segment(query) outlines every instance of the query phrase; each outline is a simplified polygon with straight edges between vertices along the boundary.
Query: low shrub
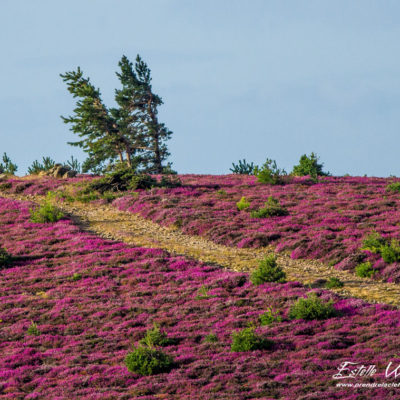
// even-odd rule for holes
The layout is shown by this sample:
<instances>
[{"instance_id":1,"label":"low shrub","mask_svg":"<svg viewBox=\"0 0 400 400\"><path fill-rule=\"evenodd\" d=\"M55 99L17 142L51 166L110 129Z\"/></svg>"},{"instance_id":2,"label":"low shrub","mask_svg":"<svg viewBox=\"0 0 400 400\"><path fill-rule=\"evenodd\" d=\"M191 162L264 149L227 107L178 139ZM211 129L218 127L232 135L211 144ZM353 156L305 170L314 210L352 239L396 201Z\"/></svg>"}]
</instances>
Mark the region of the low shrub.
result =
<instances>
[{"instance_id":1,"label":"low shrub","mask_svg":"<svg viewBox=\"0 0 400 400\"><path fill-rule=\"evenodd\" d=\"M326 302L322 302L315 293L311 293L307 298L299 298L291 307L289 311L289 318L294 319L315 320L319 320L326 319L337 316L337 312L333 305L333 301Z\"/></svg>"},{"instance_id":2,"label":"low shrub","mask_svg":"<svg viewBox=\"0 0 400 400\"><path fill-rule=\"evenodd\" d=\"M230 171L235 174L252 175L254 172L254 166L253 162L249 163L248 164L244 158L243 160L239 160L238 164L236 164L232 163L232 168L230 168Z\"/></svg>"},{"instance_id":3,"label":"low shrub","mask_svg":"<svg viewBox=\"0 0 400 400\"><path fill-rule=\"evenodd\" d=\"M133 351L128 354L125 359L125 363L127 367L128 371L136 373L140 375L147 376L168 372L174 367L174 359L169 355L160 350L152 348L141 346L133 347Z\"/></svg>"},{"instance_id":4,"label":"low shrub","mask_svg":"<svg viewBox=\"0 0 400 400\"><path fill-rule=\"evenodd\" d=\"M269 308L268 310L259 316L259 319L262 326L269 325L270 325L276 322L282 322L282 318L277 311L273 311L272 308Z\"/></svg>"},{"instance_id":5,"label":"low shrub","mask_svg":"<svg viewBox=\"0 0 400 400\"><path fill-rule=\"evenodd\" d=\"M37 326L37 324L32 321L30 326L29 326L27 330L27 334L37 336L39 336L41 333Z\"/></svg>"},{"instance_id":6,"label":"low shrub","mask_svg":"<svg viewBox=\"0 0 400 400\"><path fill-rule=\"evenodd\" d=\"M240 211L248 209L250 206L250 202L244 196L242 197L241 197L240 201L236 203L237 209Z\"/></svg>"},{"instance_id":7,"label":"low shrub","mask_svg":"<svg viewBox=\"0 0 400 400\"><path fill-rule=\"evenodd\" d=\"M386 186L386 191L393 192L399 192L400 194L400 182L394 182Z\"/></svg>"},{"instance_id":8,"label":"low shrub","mask_svg":"<svg viewBox=\"0 0 400 400\"><path fill-rule=\"evenodd\" d=\"M335 277L331 277L325 284L325 287L329 289L338 288L340 288L344 286L344 284L342 281Z\"/></svg>"},{"instance_id":9,"label":"low shrub","mask_svg":"<svg viewBox=\"0 0 400 400\"><path fill-rule=\"evenodd\" d=\"M287 209L280 204L278 199L274 198L273 196L269 196L268 199L263 208L256 210L251 211L251 217L254 218L267 218L275 216L284 216L288 215L288 213Z\"/></svg>"},{"instance_id":10,"label":"low shrub","mask_svg":"<svg viewBox=\"0 0 400 400\"><path fill-rule=\"evenodd\" d=\"M64 213L51 203L54 199L54 193L50 192L46 195L46 199L44 203L38 207L34 209L30 209L30 221L36 223L45 223L56 222L64 217Z\"/></svg>"},{"instance_id":11,"label":"low shrub","mask_svg":"<svg viewBox=\"0 0 400 400\"><path fill-rule=\"evenodd\" d=\"M0 247L0 269L4 267L8 267L12 265L13 259L13 258L4 248Z\"/></svg>"},{"instance_id":12,"label":"low shrub","mask_svg":"<svg viewBox=\"0 0 400 400\"><path fill-rule=\"evenodd\" d=\"M6 153L4 153L2 158L2 162L0 162L0 174L4 173L7 174L14 175L18 168L16 164L12 163L11 159L8 157Z\"/></svg>"},{"instance_id":13,"label":"low shrub","mask_svg":"<svg viewBox=\"0 0 400 400\"><path fill-rule=\"evenodd\" d=\"M204 342L209 343L213 343L218 342L218 338L216 334L212 333L211 333L206 336L205 335Z\"/></svg>"},{"instance_id":14,"label":"low shrub","mask_svg":"<svg viewBox=\"0 0 400 400\"><path fill-rule=\"evenodd\" d=\"M318 162L319 158L316 154L312 152L309 157L306 154L302 155L299 161L299 164L293 167L292 174L296 176L309 176L313 177L324 176L328 176L329 173L323 171L323 164Z\"/></svg>"},{"instance_id":15,"label":"low shrub","mask_svg":"<svg viewBox=\"0 0 400 400\"><path fill-rule=\"evenodd\" d=\"M278 168L276 161L271 159L267 159L265 163L260 167L256 166L254 169L254 174L257 178L260 183L270 184L274 185L284 183L283 178L286 174L286 171Z\"/></svg>"},{"instance_id":16,"label":"low shrub","mask_svg":"<svg viewBox=\"0 0 400 400\"><path fill-rule=\"evenodd\" d=\"M392 263L400 261L400 247L399 243L396 239L392 239L390 243L390 244L383 245L380 250L380 253L384 261L389 264Z\"/></svg>"},{"instance_id":17,"label":"low shrub","mask_svg":"<svg viewBox=\"0 0 400 400\"><path fill-rule=\"evenodd\" d=\"M249 327L237 332L233 332L232 336L231 351L236 352L243 352L248 351L270 349L274 343L270 340L262 337L256 334L253 327Z\"/></svg>"},{"instance_id":18,"label":"low shrub","mask_svg":"<svg viewBox=\"0 0 400 400\"><path fill-rule=\"evenodd\" d=\"M267 256L262 260L260 260L258 268L253 271L250 278L251 282L255 285L259 285L268 282L273 282L284 283L286 280L286 275L282 268L278 265L276 259L276 255L271 254Z\"/></svg>"},{"instance_id":19,"label":"low shrub","mask_svg":"<svg viewBox=\"0 0 400 400\"><path fill-rule=\"evenodd\" d=\"M362 277L366 277L370 278L373 277L376 271L372 268L372 266L371 262L367 262L359 264L355 268L355 272L357 276Z\"/></svg>"},{"instance_id":20,"label":"low shrub","mask_svg":"<svg viewBox=\"0 0 400 400\"><path fill-rule=\"evenodd\" d=\"M170 345L175 343L175 340L168 338L166 333L165 332L160 330L159 326L155 323L152 329L148 329L144 338L140 340L139 344L146 346L150 348L157 346L161 346L161 347Z\"/></svg>"},{"instance_id":21,"label":"low shrub","mask_svg":"<svg viewBox=\"0 0 400 400\"><path fill-rule=\"evenodd\" d=\"M382 247L387 245L387 240L380 235L380 234L376 232L372 232L372 233L366 236L363 240L361 249L364 250L368 250L376 254L380 254Z\"/></svg>"},{"instance_id":22,"label":"low shrub","mask_svg":"<svg viewBox=\"0 0 400 400\"><path fill-rule=\"evenodd\" d=\"M48 171L54 167L55 165L55 161L49 157L43 157L42 159L42 163L40 163L36 159L28 169L28 173L31 175L36 175L40 173L38 172L44 171Z\"/></svg>"}]
</instances>

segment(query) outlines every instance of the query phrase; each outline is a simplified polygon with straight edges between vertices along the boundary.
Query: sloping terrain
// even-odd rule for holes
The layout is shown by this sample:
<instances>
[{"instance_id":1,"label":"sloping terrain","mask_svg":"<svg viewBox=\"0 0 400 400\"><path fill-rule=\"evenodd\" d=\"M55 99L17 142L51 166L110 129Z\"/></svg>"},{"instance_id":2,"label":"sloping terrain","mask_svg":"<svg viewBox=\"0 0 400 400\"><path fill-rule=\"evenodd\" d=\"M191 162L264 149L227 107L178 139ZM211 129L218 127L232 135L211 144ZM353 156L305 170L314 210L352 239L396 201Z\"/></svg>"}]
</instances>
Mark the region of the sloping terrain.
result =
<instances>
[{"instance_id":1,"label":"sloping terrain","mask_svg":"<svg viewBox=\"0 0 400 400\"><path fill-rule=\"evenodd\" d=\"M193 261L156 249L138 248L83 232L68 219L48 224L29 223L29 203L0 198L0 242L14 258L14 265L1 269L0 304L0 399L159 399L247 399L262 398L299 399L345 399L362 398L363 389L338 388L332 377L343 360L360 359L366 364L375 364L379 372L373 380L384 383L383 373L388 361L400 362L397 354L400 343L398 336L400 311L381 305L371 305L355 299L341 299L329 291L313 289L323 301L332 300L339 316L324 320L292 320L288 315L290 306L300 297L304 297L311 291L297 283L252 285L244 274ZM145 377L129 372L124 365L124 357L156 321L174 341L163 349L177 361L172 372ZM272 349L241 352L231 352L232 333L253 323L259 335L273 341ZM283 319L268 326L260 326L259 316L271 307ZM394 398L397 388L376 388L368 389L368 395L379 399ZM211 342L206 340L208 334L214 334L218 340ZM34 323L37 331L29 330Z\"/></svg>"}]
</instances>

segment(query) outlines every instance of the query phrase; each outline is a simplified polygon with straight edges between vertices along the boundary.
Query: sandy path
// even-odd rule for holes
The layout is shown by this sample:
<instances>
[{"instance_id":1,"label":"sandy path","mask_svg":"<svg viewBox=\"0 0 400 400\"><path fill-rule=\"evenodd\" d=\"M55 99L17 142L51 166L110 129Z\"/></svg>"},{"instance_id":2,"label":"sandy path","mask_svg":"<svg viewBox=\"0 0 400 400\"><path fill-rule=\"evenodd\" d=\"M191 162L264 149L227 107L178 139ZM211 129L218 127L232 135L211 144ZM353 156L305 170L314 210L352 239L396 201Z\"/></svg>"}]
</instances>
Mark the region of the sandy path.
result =
<instances>
[{"instance_id":1,"label":"sandy path","mask_svg":"<svg viewBox=\"0 0 400 400\"><path fill-rule=\"evenodd\" d=\"M57 204L71 219L83 229L94 233L105 238L122 241L131 245L164 249L173 254L181 255L208 263L213 263L237 271L250 271L258 265L258 260L273 249L241 249L219 245L201 237L186 235L175 229L163 227L138 215L127 212L119 211L111 206L105 205L100 206L75 202L71 204L61 203ZM343 295L360 298L372 302L391 304L400 307L400 285L360 278L349 272L336 270L315 260L293 260L286 254L278 254L278 262L286 272L288 280L300 282L304 284L314 284L319 279L327 279L331 277L337 277L344 283L344 287L333 291ZM0 196L21 200L27 200L39 203L43 201L44 196L29 196L0 193Z\"/></svg>"}]
</instances>

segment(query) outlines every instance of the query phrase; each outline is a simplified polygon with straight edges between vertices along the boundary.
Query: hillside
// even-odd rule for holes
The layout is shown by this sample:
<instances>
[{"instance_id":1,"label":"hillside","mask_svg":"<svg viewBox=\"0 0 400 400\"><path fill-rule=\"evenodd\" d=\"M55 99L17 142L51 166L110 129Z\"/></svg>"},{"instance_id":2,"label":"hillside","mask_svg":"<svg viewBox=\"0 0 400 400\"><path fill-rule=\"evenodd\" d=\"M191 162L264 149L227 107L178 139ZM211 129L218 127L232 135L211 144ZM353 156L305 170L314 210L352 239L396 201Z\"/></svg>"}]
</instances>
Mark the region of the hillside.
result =
<instances>
[{"instance_id":1,"label":"hillside","mask_svg":"<svg viewBox=\"0 0 400 400\"><path fill-rule=\"evenodd\" d=\"M345 298L323 288L304 286L297 282L252 284L247 273L255 268L257 259L273 248L262 249L262 241L243 246L239 239L257 233L266 235L272 227L282 235L271 241L282 251L290 240L300 238L301 230L284 230L294 219L303 220L305 238L311 239L318 226L323 237L343 213L342 229L332 230L346 258L352 248L359 250L361 239L374 222L382 234L396 238L398 193L386 192L386 186L393 181L358 178L327 178L327 182L313 185L302 182L280 187L260 186L249 178L181 176L184 187L141 190L119 195L115 200L95 199L88 203L58 203L70 216L53 223L42 224L29 222L29 209L35 205L27 201L0 198L0 244L13 256L13 263L2 268L1 291L1 372L0 399L72 399L157 399L247 399L262 398L301 399L359 399L363 389L338 388L333 377L342 361L354 359L377 366L376 382L384 382L383 373L389 360L397 364L399 310L384 304L373 304L349 297ZM174 358L175 364L170 372L144 377L128 371L124 361L133 344L137 344L154 323L158 324L172 340L162 349ZM71 194L78 188L65 185L80 184L88 178L81 177L68 180L44 179L12 179L2 184L3 195L39 201L48 190ZM247 212L238 212L235 204L243 196L249 197L254 207L260 207L272 193L288 208L290 214L265 221L251 220ZM290 310L299 298L309 297L312 291L324 302L332 301L336 313L327 318L311 320L293 318ZM291 258L284 251L278 259L287 270L289 280L295 280L296 268L304 268L297 275L307 275L307 270L319 265L322 280L331 272L349 276L353 274L321 263L325 258L319 254L305 254L320 261L309 262ZM232 334L253 325L257 335L272 342L269 348L242 352L231 351ZM356 192L368 197L363 223L351 221L350 214L357 212L352 199ZM381 399L395 397L396 388L368 389L368 395ZM398 285L354 277L356 287L368 282L396 290ZM175 229L162 228L134 214L118 211L117 208L139 214ZM275 317L266 325L259 316L271 309ZM347 229L354 231L352 247L341 236ZM386 265L378 277L390 280L385 272L391 265ZM238 272L232 271L239 260L245 261ZM220 267L230 254L234 255L224 269ZM230 242L229 232L237 233L236 241ZM187 236L195 233L205 238Z\"/></svg>"}]
</instances>

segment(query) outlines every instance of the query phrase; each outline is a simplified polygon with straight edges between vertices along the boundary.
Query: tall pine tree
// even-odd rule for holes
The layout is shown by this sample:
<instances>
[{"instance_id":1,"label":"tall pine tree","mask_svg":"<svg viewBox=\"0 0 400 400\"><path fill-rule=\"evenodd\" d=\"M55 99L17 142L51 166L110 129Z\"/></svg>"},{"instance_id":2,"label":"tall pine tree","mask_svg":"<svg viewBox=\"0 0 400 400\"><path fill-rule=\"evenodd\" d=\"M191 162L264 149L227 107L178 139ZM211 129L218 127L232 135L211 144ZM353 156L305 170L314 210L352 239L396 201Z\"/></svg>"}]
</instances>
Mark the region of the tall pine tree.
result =
<instances>
[{"instance_id":1,"label":"tall pine tree","mask_svg":"<svg viewBox=\"0 0 400 400\"><path fill-rule=\"evenodd\" d=\"M83 77L83 73L78 66L77 71L68 72L61 75L73 97L78 99L73 116L63 117L64 122L72 124L71 130L83 139L69 144L81 147L88 153L88 158L83 165L83 171L100 169L106 162L113 163L117 160L121 162L126 162L129 167L139 168L145 172L156 173L163 173L163 162L169 155L165 142L173 134L163 124L159 123L157 116L157 109L162 103L161 98L152 92L150 70L138 54L135 66L124 55L119 62L120 72L116 72L122 87L115 90L115 98L118 108L107 108L102 101L100 91L93 86L88 78Z\"/></svg>"}]
</instances>

